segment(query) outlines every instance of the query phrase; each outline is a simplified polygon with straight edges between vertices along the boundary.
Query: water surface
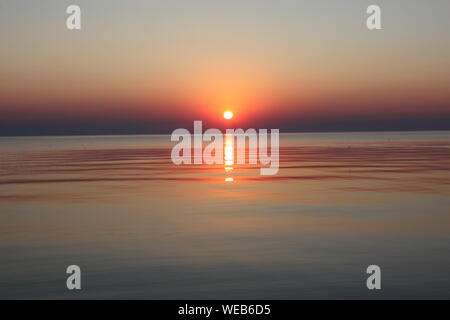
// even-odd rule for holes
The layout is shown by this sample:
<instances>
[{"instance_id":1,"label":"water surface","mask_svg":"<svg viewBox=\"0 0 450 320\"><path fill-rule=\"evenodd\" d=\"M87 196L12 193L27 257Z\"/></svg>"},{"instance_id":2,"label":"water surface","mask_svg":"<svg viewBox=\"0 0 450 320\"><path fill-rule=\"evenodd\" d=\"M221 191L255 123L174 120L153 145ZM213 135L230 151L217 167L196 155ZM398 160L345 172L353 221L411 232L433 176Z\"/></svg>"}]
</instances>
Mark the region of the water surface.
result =
<instances>
[{"instance_id":1,"label":"water surface","mask_svg":"<svg viewBox=\"0 0 450 320\"><path fill-rule=\"evenodd\" d=\"M27 298L38 299L61 298L234 299L295 299L450 298L450 132L405 132L401 133L343 133L283 134L280 143L280 172L275 176L260 176L258 166L235 166L227 172L223 166L174 166L170 160L171 137L163 135L116 136L22 137L0 138L0 298ZM67 290L65 268L73 263L82 268L82 291L74 293ZM373 263L382 268L382 291L367 291L365 268Z\"/></svg>"}]
</instances>

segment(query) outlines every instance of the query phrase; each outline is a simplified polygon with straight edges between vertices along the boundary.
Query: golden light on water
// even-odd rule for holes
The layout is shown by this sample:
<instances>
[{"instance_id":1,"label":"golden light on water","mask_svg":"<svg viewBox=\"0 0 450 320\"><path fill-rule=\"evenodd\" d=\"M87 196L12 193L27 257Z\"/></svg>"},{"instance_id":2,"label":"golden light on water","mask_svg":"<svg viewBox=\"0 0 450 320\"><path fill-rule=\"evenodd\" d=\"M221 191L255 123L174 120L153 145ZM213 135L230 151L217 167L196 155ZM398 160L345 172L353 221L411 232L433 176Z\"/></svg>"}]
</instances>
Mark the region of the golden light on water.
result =
<instances>
[{"instance_id":1,"label":"golden light on water","mask_svg":"<svg viewBox=\"0 0 450 320\"><path fill-rule=\"evenodd\" d=\"M224 158L224 168L226 172L230 172L233 170L234 158L234 153L233 138L234 138L233 134L225 134ZM228 177L224 180L227 182L233 182L234 180L232 177Z\"/></svg>"},{"instance_id":2,"label":"golden light on water","mask_svg":"<svg viewBox=\"0 0 450 320\"><path fill-rule=\"evenodd\" d=\"M224 157L224 162L225 166L232 169L233 164L234 164L233 135L231 134L225 134L225 138Z\"/></svg>"}]
</instances>

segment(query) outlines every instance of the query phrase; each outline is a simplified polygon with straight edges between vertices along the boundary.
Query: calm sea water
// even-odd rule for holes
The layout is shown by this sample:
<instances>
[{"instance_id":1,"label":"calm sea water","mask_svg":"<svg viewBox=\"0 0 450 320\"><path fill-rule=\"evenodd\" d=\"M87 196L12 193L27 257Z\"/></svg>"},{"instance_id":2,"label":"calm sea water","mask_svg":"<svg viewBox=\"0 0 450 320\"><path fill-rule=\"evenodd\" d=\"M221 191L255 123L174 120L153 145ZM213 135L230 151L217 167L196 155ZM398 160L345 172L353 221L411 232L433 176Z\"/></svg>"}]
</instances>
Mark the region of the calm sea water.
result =
<instances>
[{"instance_id":1,"label":"calm sea water","mask_svg":"<svg viewBox=\"0 0 450 320\"><path fill-rule=\"evenodd\" d=\"M286 134L281 137L280 170L277 176L265 177L259 175L259 167L236 166L229 172L218 166L174 166L170 158L171 139L165 135L133 136L34 137L0 138L0 298L50 298L247 299L303 299L450 298L450 132L406 132L402 133L368 133ZM82 291L74 292L66 290L66 267L73 263L82 268ZM382 268L382 290L374 292L366 289L366 268L373 263Z\"/></svg>"}]
</instances>

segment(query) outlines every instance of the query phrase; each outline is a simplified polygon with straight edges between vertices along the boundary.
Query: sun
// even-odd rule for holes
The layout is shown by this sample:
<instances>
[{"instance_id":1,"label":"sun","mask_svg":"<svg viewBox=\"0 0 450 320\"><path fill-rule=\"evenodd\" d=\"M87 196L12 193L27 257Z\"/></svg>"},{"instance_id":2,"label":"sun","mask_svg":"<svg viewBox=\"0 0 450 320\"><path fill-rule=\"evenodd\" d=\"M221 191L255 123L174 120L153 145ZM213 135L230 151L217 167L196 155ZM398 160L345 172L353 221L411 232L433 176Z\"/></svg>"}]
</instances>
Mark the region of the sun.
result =
<instances>
[{"instance_id":1,"label":"sun","mask_svg":"<svg viewBox=\"0 0 450 320\"><path fill-rule=\"evenodd\" d=\"M228 110L226 111L225 111L223 115L225 119L229 120L233 118L233 112Z\"/></svg>"}]
</instances>

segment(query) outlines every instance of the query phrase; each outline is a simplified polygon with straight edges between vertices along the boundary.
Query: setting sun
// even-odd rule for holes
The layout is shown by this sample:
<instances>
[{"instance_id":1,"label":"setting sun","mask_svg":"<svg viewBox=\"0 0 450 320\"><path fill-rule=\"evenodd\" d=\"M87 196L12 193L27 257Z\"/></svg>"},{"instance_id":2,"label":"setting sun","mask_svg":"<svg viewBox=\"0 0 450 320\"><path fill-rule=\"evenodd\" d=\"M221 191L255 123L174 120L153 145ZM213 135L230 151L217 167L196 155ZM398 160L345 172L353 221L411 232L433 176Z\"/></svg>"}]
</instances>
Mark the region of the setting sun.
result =
<instances>
[{"instance_id":1,"label":"setting sun","mask_svg":"<svg viewBox=\"0 0 450 320\"><path fill-rule=\"evenodd\" d=\"M224 118L228 120L232 119L233 118L233 114L232 111L225 111L224 114Z\"/></svg>"}]
</instances>

